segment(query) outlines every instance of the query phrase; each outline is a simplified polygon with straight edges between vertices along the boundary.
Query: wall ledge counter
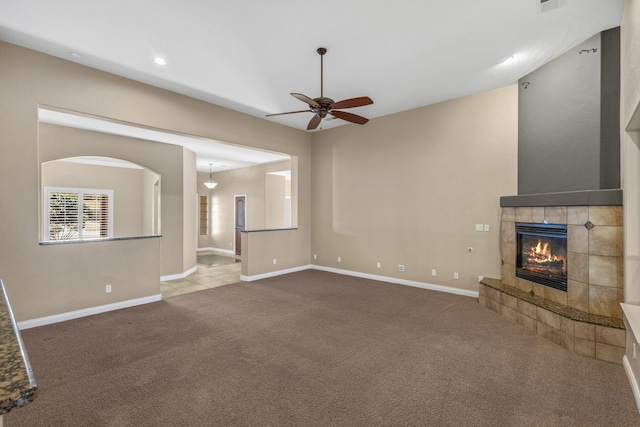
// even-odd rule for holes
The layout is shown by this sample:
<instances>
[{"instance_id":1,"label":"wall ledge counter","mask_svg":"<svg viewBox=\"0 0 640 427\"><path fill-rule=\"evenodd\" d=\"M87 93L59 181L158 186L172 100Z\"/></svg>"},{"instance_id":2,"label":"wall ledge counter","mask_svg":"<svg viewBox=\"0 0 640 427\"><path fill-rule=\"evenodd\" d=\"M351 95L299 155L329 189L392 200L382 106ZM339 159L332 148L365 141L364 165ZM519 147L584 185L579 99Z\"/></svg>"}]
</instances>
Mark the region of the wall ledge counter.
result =
<instances>
[{"instance_id":1,"label":"wall ledge counter","mask_svg":"<svg viewBox=\"0 0 640 427\"><path fill-rule=\"evenodd\" d=\"M2 280L0 280L0 405L0 417L14 408L22 406L33 400L37 389L37 385L21 337L18 327L13 315Z\"/></svg>"},{"instance_id":2,"label":"wall ledge counter","mask_svg":"<svg viewBox=\"0 0 640 427\"><path fill-rule=\"evenodd\" d=\"M78 240L66 240L44 241L40 241L38 245L44 246L53 245L70 244L100 242L116 241L131 240L136 240L158 238L162 238L162 235L142 235L140 236L128 236L105 238L86 239Z\"/></svg>"},{"instance_id":3,"label":"wall ledge counter","mask_svg":"<svg viewBox=\"0 0 640 427\"><path fill-rule=\"evenodd\" d=\"M293 228L284 228L264 229L254 229L242 230L243 233L251 233L264 232L283 231L297 230L299 229L295 227Z\"/></svg>"}]
</instances>

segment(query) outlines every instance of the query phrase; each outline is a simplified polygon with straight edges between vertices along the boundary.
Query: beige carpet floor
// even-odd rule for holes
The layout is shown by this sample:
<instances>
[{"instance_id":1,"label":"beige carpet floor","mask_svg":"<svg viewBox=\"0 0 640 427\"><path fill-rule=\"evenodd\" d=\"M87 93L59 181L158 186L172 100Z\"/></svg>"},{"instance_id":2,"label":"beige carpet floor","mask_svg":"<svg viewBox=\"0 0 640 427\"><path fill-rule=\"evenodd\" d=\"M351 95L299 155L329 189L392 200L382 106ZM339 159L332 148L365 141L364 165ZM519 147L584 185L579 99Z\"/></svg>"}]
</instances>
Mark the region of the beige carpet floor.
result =
<instances>
[{"instance_id":1,"label":"beige carpet floor","mask_svg":"<svg viewBox=\"0 0 640 427\"><path fill-rule=\"evenodd\" d=\"M311 270L249 283L239 283L172 297L160 302L24 331L23 336L40 388L36 401L5 415L5 427L24 426L639 426L640 419L622 366L579 356L509 323L470 298Z\"/></svg>"}]
</instances>

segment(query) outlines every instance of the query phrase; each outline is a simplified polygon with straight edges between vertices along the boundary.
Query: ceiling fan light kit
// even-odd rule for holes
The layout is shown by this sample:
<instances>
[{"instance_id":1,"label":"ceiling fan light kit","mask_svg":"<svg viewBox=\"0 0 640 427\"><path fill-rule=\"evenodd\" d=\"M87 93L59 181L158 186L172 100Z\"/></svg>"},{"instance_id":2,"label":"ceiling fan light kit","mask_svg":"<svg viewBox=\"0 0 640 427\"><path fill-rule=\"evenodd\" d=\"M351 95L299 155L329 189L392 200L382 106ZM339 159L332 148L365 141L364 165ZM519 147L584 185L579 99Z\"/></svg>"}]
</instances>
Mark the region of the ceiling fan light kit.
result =
<instances>
[{"instance_id":1,"label":"ceiling fan light kit","mask_svg":"<svg viewBox=\"0 0 640 427\"><path fill-rule=\"evenodd\" d=\"M373 101L368 97L362 97L352 98L336 102L332 98L324 97L323 90L323 56L328 52L326 48L321 47L316 50L321 58L321 96L313 99L303 94L297 93L291 93L292 96L308 105L310 109L288 112L284 113L268 114L267 117L272 116L310 112L314 113L314 117L308 122L307 130L313 130L317 128L322 119L330 115L343 120L362 125L368 122L367 118L351 113L338 110L358 107L373 104Z\"/></svg>"}]
</instances>

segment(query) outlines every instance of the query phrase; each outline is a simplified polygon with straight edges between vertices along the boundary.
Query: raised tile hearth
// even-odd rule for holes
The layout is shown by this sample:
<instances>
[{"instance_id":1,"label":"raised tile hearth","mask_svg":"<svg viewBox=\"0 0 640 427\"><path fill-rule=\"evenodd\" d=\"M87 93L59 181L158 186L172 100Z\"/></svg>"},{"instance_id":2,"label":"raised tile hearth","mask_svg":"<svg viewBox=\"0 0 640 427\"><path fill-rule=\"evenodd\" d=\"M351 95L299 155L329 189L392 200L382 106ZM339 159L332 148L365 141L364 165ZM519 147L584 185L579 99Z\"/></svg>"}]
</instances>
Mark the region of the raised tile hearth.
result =
<instances>
[{"instance_id":1,"label":"raised tile hearth","mask_svg":"<svg viewBox=\"0 0 640 427\"><path fill-rule=\"evenodd\" d=\"M480 282L479 295L479 304L501 315L506 319L571 351L585 356L620 364L625 350L625 331L623 321L619 319L602 316L594 315L572 308L520 290L512 286L506 285L496 279L485 278Z\"/></svg>"},{"instance_id":2,"label":"raised tile hearth","mask_svg":"<svg viewBox=\"0 0 640 427\"><path fill-rule=\"evenodd\" d=\"M480 303L510 320L576 353L621 364L625 348L625 332L620 304L623 296L622 257L623 245L622 206L554 206L550 207L502 207L501 237L502 280L486 279L480 283ZM545 222L552 224L566 224L568 257L567 264L568 283L566 292L516 277L516 222L539 223Z\"/></svg>"}]
</instances>

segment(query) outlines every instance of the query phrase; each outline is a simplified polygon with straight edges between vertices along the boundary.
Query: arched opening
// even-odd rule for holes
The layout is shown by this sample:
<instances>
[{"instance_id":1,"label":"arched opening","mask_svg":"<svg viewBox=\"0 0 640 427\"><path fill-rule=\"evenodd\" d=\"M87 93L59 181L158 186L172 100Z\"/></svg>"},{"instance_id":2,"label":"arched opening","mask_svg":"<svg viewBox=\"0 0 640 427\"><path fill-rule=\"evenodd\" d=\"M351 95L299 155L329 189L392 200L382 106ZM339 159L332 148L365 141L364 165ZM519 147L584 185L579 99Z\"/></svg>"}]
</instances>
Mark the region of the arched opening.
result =
<instances>
[{"instance_id":1,"label":"arched opening","mask_svg":"<svg viewBox=\"0 0 640 427\"><path fill-rule=\"evenodd\" d=\"M136 163L110 157L82 156L54 160L41 163L41 192L43 199L42 226L40 235L42 241L76 241L160 235L160 175L154 171Z\"/></svg>"}]
</instances>

